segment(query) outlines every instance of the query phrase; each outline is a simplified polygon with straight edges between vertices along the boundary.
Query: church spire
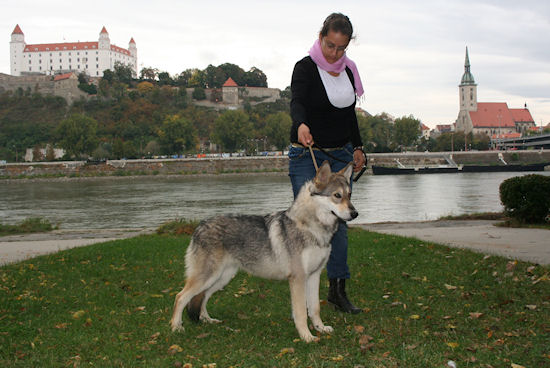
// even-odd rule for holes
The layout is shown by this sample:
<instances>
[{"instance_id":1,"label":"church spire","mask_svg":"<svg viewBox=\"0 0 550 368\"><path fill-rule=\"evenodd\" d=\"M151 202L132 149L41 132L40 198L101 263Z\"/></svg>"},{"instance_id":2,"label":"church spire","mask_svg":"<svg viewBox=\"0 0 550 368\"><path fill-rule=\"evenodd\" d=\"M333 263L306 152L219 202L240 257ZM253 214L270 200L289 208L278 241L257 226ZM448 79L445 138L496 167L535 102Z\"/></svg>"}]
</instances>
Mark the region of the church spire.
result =
<instances>
[{"instance_id":1,"label":"church spire","mask_svg":"<svg viewBox=\"0 0 550 368\"><path fill-rule=\"evenodd\" d=\"M470 63L469 58L468 49L466 46L465 60L464 69L464 73L461 80L461 85L475 85L475 81L473 76L470 71Z\"/></svg>"}]
</instances>

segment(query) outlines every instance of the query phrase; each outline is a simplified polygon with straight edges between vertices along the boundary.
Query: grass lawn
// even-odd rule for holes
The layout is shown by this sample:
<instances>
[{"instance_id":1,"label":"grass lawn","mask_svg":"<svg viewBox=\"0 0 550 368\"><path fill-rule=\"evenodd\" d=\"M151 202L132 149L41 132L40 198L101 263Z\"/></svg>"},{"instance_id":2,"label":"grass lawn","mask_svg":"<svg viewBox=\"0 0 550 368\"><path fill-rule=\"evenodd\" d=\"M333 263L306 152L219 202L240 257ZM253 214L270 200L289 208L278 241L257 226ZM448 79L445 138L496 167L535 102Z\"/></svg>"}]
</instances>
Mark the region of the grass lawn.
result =
<instances>
[{"instance_id":1,"label":"grass lawn","mask_svg":"<svg viewBox=\"0 0 550 368\"><path fill-rule=\"evenodd\" d=\"M184 252L189 240L188 236L179 237L152 235L76 248L10 265L0 267L0 365L4 367L384 367L445 367L451 359L459 367L550 367L550 268L451 248L411 239L351 229L349 259L352 272L348 293L354 303L365 308L361 315L344 315L323 303L321 313L325 323L335 328L333 335L322 335L319 343L306 344L299 340L291 316L288 283L263 280L241 273L223 290L212 296L209 305L210 315L225 321L217 325L195 324L184 317L185 333L172 333L169 326L174 296L184 284ZM327 297L327 281L322 275L321 298Z\"/></svg>"}]
</instances>

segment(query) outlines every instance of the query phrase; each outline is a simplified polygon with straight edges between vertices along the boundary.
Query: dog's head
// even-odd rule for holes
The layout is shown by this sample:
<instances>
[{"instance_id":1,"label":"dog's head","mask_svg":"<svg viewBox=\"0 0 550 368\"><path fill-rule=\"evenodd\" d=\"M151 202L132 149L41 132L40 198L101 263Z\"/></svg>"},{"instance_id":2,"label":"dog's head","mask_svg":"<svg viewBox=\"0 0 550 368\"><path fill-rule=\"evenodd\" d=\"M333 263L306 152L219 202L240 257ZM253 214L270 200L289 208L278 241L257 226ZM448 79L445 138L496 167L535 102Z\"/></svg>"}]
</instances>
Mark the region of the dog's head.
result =
<instances>
[{"instance_id":1,"label":"dog's head","mask_svg":"<svg viewBox=\"0 0 550 368\"><path fill-rule=\"evenodd\" d=\"M349 221L354 219L359 215L351 201L351 190L350 181L353 169L353 162L351 162L339 172L334 173L332 172L328 161L325 161L319 169L313 181L313 185L310 190L312 196L319 197L318 201L324 210L331 213L339 219L345 221Z\"/></svg>"}]
</instances>

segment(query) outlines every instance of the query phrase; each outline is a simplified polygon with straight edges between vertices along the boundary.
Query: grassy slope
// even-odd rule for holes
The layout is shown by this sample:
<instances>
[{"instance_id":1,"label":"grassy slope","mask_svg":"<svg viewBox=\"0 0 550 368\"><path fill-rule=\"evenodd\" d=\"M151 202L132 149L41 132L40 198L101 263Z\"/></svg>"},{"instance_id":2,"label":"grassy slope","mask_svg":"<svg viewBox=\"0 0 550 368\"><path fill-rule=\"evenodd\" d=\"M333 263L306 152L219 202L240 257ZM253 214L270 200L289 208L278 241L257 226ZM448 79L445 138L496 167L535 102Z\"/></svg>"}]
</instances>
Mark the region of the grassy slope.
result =
<instances>
[{"instance_id":1,"label":"grassy slope","mask_svg":"<svg viewBox=\"0 0 550 368\"><path fill-rule=\"evenodd\" d=\"M355 303L365 308L365 313L356 316L342 315L323 303L321 313L325 323L336 328L333 336L322 335L319 343L307 344L299 341L291 317L288 286L285 282L266 281L241 273L222 291L214 295L208 305L211 316L226 321L219 325L194 324L184 317L185 333L171 333L168 325L175 293L184 285L184 253L189 237L147 236L72 249L0 268L0 365L5 366L117 366L124 367L177 366L188 363L195 367L216 363L218 367L307 367L359 366L370 367L443 367L449 359L456 361L459 367L510 367L512 363L531 368L547 366L550 362L550 295L549 268L473 253L400 237L376 234L354 229L350 233L350 266L353 273L348 292ZM321 298L325 298L328 286L322 277Z\"/></svg>"}]
</instances>

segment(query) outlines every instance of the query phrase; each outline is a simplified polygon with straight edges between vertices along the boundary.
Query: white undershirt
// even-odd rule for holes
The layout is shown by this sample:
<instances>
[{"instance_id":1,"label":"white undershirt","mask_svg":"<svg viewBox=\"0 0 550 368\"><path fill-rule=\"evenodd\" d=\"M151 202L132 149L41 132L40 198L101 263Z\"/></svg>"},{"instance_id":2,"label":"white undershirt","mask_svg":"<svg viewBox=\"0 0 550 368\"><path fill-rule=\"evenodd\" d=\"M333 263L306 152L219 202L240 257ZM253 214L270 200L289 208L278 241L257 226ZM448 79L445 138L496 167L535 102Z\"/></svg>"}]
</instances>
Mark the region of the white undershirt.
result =
<instances>
[{"instance_id":1,"label":"white undershirt","mask_svg":"<svg viewBox=\"0 0 550 368\"><path fill-rule=\"evenodd\" d=\"M327 94L329 100L332 105L338 108L344 108L352 105L355 101L355 92L351 82L346 72L344 71L337 76L330 75L327 71L322 70L319 66L317 66L319 73Z\"/></svg>"}]
</instances>

